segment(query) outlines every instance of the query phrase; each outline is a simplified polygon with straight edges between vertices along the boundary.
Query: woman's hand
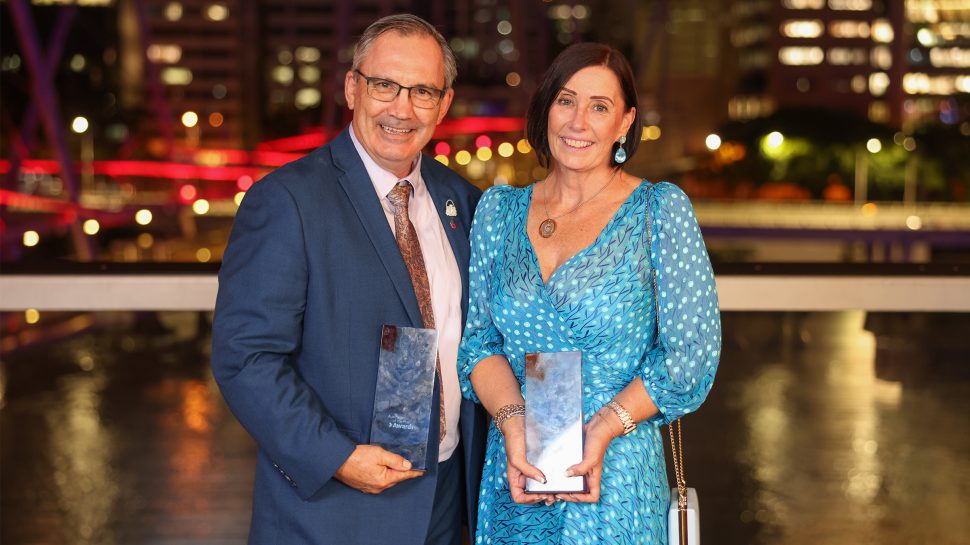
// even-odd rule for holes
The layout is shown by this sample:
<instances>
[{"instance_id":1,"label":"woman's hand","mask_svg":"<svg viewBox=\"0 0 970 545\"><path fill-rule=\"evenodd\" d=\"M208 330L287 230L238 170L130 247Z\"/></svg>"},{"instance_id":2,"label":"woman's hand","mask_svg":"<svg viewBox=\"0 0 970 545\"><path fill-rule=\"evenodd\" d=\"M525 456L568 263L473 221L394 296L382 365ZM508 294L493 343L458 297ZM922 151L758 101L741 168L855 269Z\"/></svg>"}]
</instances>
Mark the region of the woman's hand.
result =
<instances>
[{"instance_id":1,"label":"woman's hand","mask_svg":"<svg viewBox=\"0 0 970 545\"><path fill-rule=\"evenodd\" d=\"M585 475L589 492L585 493L556 494L556 499L574 502L598 502L600 497L600 487L603 461L607 450L612 440L623 432L618 420L612 423L611 418L615 419L609 409L604 408L593 416L585 428L585 444L583 460L579 463L567 469L567 475Z\"/></svg>"},{"instance_id":2,"label":"woman's hand","mask_svg":"<svg viewBox=\"0 0 970 545\"><path fill-rule=\"evenodd\" d=\"M526 477L545 483L545 477L540 470L528 463L526 456L524 417L512 417L505 421L500 432L504 434L507 458L507 474L512 500L519 504L532 504L543 502L549 505L555 501L555 497L550 494L525 493Z\"/></svg>"}]
</instances>

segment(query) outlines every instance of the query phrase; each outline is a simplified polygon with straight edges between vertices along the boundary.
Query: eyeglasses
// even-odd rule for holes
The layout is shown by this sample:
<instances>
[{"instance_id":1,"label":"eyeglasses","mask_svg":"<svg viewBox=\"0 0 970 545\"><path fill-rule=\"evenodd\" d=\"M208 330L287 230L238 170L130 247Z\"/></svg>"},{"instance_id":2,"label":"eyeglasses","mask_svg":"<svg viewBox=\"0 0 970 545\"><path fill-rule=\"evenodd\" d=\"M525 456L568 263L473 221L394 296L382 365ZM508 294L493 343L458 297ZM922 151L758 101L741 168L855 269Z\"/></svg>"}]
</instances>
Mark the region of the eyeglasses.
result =
<instances>
[{"instance_id":1,"label":"eyeglasses","mask_svg":"<svg viewBox=\"0 0 970 545\"><path fill-rule=\"evenodd\" d=\"M410 99L414 107L425 109L435 108L445 94L445 90L424 86L407 87L391 80L367 76L355 69L356 73L366 80L367 94L378 101L389 102L395 100L402 90L407 90Z\"/></svg>"}]
</instances>

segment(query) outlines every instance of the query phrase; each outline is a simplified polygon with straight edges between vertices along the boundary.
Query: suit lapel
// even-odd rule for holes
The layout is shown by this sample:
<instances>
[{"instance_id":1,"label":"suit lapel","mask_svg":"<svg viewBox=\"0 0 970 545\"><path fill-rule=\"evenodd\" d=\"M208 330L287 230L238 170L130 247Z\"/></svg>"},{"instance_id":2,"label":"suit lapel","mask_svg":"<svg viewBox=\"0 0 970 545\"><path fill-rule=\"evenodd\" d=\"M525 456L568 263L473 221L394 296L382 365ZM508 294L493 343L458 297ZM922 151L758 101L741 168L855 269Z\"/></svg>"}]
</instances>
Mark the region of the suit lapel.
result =
<instances>
[{"instance_id":1,"label":"suit lapel","mask_svg":"<svg viewBox=\"0 0 970 545\"><path fill-rule=\"evenodd\" d=\"M450 244L460 273L462 289L461 306L463 324L467 311L469 246L466 223L469 211L458 208L462 202L451 189L437 179L427 166L432 159L424 157L421 162L421 173ZM449 200L454 204L458 214L454 216L447 216L447 204ZM450 227L453 221L456 228Z\"/></svg>"},{"instance_id":2,"label":"suit lapel","mask_svg":"<svg viewBox=\"0 0 970 545\"><path fill-rule=\"evenodd\" d=\"M331 142L332 157L335 165L344 172L337 180L350 200L367 234L374 246L413 324L420 327L423 323L409 274L380 202L375 192L374 187L346 129Z\"/></svg>"}]
</instances>

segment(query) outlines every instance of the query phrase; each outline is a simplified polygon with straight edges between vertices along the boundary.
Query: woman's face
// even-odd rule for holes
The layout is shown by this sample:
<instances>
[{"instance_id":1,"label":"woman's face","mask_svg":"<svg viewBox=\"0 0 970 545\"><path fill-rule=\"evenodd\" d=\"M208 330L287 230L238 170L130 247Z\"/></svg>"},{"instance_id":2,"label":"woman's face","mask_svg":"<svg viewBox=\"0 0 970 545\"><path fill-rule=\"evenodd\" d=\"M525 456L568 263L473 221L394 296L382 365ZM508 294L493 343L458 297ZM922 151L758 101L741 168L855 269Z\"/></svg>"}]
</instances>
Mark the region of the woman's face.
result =
<instances>
[{"instance_id":1,"label":"woman's face","mask_svg":"<svg viewBox=\"0 0 970 545\"><path fill-rule=\"evenodd\" d=\"M609 165L613 152L613 144L626 134L636 115L635 109L626 107L622 94L619 81L611 70L602 66L591 66L583 69L574 74L559 92L549 110L547 130L551 155L558 167L576 171L585 171Z\"/></svg>"}]
</instances>

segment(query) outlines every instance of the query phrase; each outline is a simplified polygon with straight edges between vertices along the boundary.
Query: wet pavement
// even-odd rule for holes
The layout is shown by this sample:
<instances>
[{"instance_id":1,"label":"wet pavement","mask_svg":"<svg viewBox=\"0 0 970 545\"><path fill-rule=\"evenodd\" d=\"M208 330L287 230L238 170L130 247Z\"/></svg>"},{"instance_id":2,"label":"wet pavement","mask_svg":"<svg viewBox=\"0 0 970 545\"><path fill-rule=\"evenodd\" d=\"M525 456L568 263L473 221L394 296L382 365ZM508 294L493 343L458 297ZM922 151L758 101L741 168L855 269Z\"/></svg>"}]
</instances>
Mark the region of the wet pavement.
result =
<instances>
[{"instance_id":1,"label":"wet pavement","mask_svg":"<svg viewBox=\"0 0 970 545\"><path fill-rule=\"evenodd\" d=\"M836 313L729 313L724 316L725 347L714 391L701 410L684 421L687 480L699 492L704 543L722 545L965 544L970 529L970 340L970 315L867 315L861 312ZM196 313L165 313L159 323L127 313L93 314L93 325L79 333L2 354L0 435L0 543L60 545L244 544L248 526L255 446L226 408L209 373L205 322Z\"/></svg>"}]
</instances>

